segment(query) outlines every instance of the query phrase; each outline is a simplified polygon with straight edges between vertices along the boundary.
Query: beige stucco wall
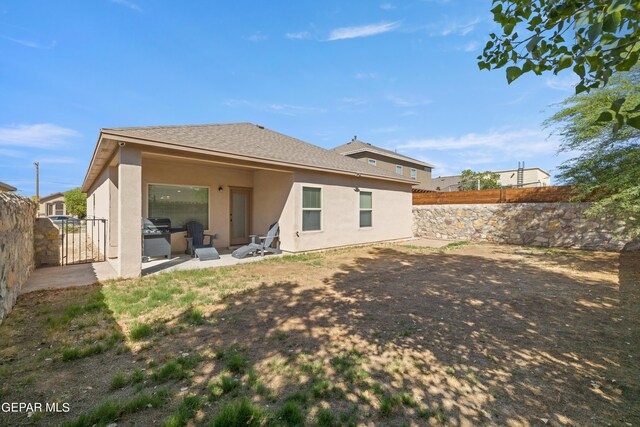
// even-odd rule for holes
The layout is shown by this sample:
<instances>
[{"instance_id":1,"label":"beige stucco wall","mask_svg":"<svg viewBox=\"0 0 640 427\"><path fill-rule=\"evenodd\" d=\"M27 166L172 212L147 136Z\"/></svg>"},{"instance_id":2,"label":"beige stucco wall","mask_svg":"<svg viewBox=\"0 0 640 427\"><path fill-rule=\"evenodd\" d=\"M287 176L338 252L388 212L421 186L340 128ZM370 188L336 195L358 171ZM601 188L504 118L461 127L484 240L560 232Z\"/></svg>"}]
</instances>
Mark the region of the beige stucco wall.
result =
<instances>
[{"instance_id":1,"label":"beige stucco wall","mask_svg":"<svg viewBox=\"0 0 640 427\"><path fill-rule=\"evenodd\" d=\"M363 152L349 154L348 156L361 161L366 162L370 159L376 160L376 167L395 173L397 164L403 166L403 176L407 178L411 178L411 170L412 168L417 170L417 178L418 184L414 186L414 188L423 189L431 189L431 185L432 169L426 170L424 166L417 165L410 162L397 159L393 159L375 153Z\"/></svg>"},{"instance_id":2,"label":"beige stucco wall","mask_svg":"<svg viewBox=\"0 0 640 427\"><path fill-rule=\"evenodd\" d=\"M118 239L117 226L118 224L117 211L118 196L117 191L117 169L111 166L104 169L94 185L87 194L87 218L101 218L107 220L107 232L109 243L107 246L107 258L112 260L117 257L117 246ZM97 227L92 235L98 235Z\"/></svg>"},{"instance_id":3,"label":"beige stucco wall","mask_svg":"<svg viewBox=\"0 0 640 427\"><path fill-rule=\"evenodd\" d=\"M550 176L539 169L525 169L523 176L523 187L527 187L550 186ZM511 171L504 171L498 172L500 176L499 182L503 186L517 186L517 173L516 169ZM537 184L539 180L541 184Z\"/></svg>"},{"instance_id":4,"label":"beige stucco wall","mask_svg":"<svg viewBox=\"0 0 640 427\"><path fill-rule=\"evenodd\" d=\"M407 238L412 237L412 200L411 185L384 181L322 173L299 172L295 174L292 194L293 202L289 205L292 210L289 214L293 217L293 228L284 229L281 233L283 245L287 241L287 247L292 247L293 252L306 251L350 245ZM314 186L322 188L322 231L302 231L302 190L303 186ZM373 227L359 228L359 194L355 189L371 191L373 198Z\"/></svg>"}]
</instances>

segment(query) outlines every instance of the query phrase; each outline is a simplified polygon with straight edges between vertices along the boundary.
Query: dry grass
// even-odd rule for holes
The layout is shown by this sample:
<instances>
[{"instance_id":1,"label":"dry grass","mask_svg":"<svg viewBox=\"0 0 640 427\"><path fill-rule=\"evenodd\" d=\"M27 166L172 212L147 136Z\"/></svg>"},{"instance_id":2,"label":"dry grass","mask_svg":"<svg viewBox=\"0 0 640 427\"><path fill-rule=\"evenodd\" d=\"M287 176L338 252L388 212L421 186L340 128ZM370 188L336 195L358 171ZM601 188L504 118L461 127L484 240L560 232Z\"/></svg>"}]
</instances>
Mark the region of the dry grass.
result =
<instances>
[{"instance_id":1,"label":"dry grass","mask_svg":"<svg viewBox=\"0 0 640 427\"><path fill-rule=\"evenodd\" d=\"M0 424L83 425L117 422L121 424L288 425L540 425L545 418L552 425L634 425L640 421L639 339L639 256L468 244L442 251L387 245L273 259L260 263L208 270L180 272L83 288L33 293L23 296L0 330L0 401L69 402L69 414L0 414Z\"/></svg>"}]
</instances>

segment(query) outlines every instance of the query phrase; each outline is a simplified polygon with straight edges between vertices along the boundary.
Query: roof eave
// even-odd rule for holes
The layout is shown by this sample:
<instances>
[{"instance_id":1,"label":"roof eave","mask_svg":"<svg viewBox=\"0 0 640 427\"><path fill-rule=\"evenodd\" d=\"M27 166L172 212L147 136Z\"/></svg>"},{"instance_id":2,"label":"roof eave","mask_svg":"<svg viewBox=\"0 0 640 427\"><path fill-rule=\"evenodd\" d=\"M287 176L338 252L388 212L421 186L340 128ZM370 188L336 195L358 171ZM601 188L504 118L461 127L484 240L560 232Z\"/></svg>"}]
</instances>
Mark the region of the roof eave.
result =
<instances>
[{"instance_id":1,"label":"roof eave","mask_svg":"<svg viewBox=\"0 0 640 427\"><path fill-rule=\"evenodd\" d=\"M175 149L182 151L193 152L202 152L225 158L238 159L246 159L257 163L277 165L295 169L300 169L318 171L333 173L344 175L357 176L380 180L404 183L414 185L419 183L414 180L402 177L395 177L352 171L307 165L296 163L272 160L243 155L237 155L220 151L202 148L195 148L157 139L150 139L124 135L105 129L101 129L98 141L94 150L91 161L81 188L82 192L87 192L94 183L98 175L90 180L89 176L96 162L96 155L100 146L105 139L125 139L141 145L161 147Z\"/></svg>"}]
</instances>

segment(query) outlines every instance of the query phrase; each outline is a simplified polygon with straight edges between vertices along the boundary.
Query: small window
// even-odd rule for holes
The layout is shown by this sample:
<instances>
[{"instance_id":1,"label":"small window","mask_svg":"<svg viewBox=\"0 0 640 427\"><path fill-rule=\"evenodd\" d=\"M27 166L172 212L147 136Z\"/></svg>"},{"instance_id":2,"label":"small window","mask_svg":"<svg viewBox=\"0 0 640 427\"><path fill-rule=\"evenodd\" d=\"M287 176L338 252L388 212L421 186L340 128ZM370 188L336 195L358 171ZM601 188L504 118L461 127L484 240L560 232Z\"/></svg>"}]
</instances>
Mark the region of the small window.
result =
<instances>
[{"instance_id":1,"label":"small window","mask_svg":"<svg viewBox=\"0 0 640 427\"><path fill-rule=\"evenodd\" d=\"M359 209L360 207L359 218L360 216L359 223L361 228L368 227L372 227L372 192L365 192L361 191L359 194Z\"/></svg>"},{"instance_id":2,"label":"small window","mask_svg":"<svg viewBox=\"0 0 640 427\"><path fill-rule=\"evenodd\" d=\"M302 220L302 231L317 231L321 230L321 189L313 187L303 187Z\"/></svg>"},{"instance_id":3,"label":"small window","mask_svg":"<svg viewBox=\"0 0 640 427\"><path fill-rule=\"evenodd\" d=\"M417 170L413 168L411 170L411 178L414 180L418 179L417 178Z\"/></svg>"},{"instance_id":4,"label":"small window","mask_svg":"<svg viewBox=\"0 0 640 427\"><path fill-rule=\"evenodd\" d=\"M403 167L400 165L396 165L396 173L400 175L403 175Z\"/></svg>"},{"instance_id":5,"label":"small window","mask_svg":"<svg viewBox=\"0 0 640 427\"><path fill-rule=\"evenodd\" d=\"M377 165L377 161L374 159L368 159L368 163L373 166L376 166Z\"/></svg>"}]
</instances>

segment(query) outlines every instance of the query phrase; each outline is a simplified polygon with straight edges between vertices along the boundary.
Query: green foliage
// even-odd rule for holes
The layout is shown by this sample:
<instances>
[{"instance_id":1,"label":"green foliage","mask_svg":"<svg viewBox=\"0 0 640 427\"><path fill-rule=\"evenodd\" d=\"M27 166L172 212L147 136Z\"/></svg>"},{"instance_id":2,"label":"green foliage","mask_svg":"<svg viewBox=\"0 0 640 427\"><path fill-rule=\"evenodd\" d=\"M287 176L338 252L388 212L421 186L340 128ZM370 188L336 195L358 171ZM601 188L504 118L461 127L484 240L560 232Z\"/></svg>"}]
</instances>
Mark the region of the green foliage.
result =
<instances>
[{"instance_id":1,"label":"green foliage","mask_svg":"<svg viewBox=\"0 0 640 427\"><path fill-rule=\"evenodd\" d=\"M545 122L546 126L555 130L562 139L561 151L579 154L561 166L559 178L563 183L575 185L577 189L576 200L590 198L595 204L587 211L596 217L607 214L624 220L632 226L629 237L640 236L640 130L626 126L617 132L612 132L604 122L598 120L601 110L614 100L623 98L632 104L640 104L640 93L637 89L640 84L640 68L637 67L629 73L624 73L612 78L610 85L605 88L595 90L589 93L570 97L561 104L562 108Z\"/></svg>"},{"instance_id":2,"label":"green foliage","mask_svg":"<svg viewBox=\"0 0 640 427\"><path fill-rule=\"evenodd\" d=\"M576 87L576 94L605 86L611 77L617 73L631 70L640 59L640 3L636 0L594 0L590 1L574 0L493 0L493 19L500 26L501 32L491 34L478 63L480 69L496 69L506 67L507 82L511 83L523 74L532 72L538 75L549 71L555 74L570 68L581 79ZM606 107L606 114L599 110L600 120L607 122L614 121L614 130L620 130L625 123L640 130L640 103L631 104L624 108L620 107L624 101L615 100Z\"/></svg>"},{"instance_id":3,"label":"green foliage","mask_svg":"<svg viewBox=\"0 0 640 427\"><path fill-rule=\"evenodd\" d=\"M304 412L301 408L297 402L290 400L283 405L277 412L278 419L282 421L284 425L289 426L304 426L305 416Z\"/></svg>"},{"instance_id":4,"label":"green foliage","mask_svg":"<svg viewBox=\"0 0 640 427\"><path fill-rule=\"evenodd\" d=\"M191 419L195 417L198 410L199 410L203 403L201 397L190 395L189 396L185 396L180 404L176 409L174 413L163 422L163 427L181 427L186 426Z\"/></svg>"},{"instance_id":5,"label":"green foliage","mask_svg":"<svg viewBox=\"0 0 640 427\"><path fill-rule=\"evenodd\" d=\"M326 409L321 409L317 415L317 425L320 427L333 427L339 425L339 424L334 415L330 410Z\"/></svg>"},{"instance_id":6,"label":"green foliage","mask_svg":"<svg viewBox=\"0 0 640 427\"><path fill-rule=\"evenodd\" d=\"M142 324L138 323L133 326L130 333L131 340L137 341L148 337L152 335L153 332L152 327L146 324Z\"/></svg>"},{"instance_id":7,"label":"green foliage","mask_svg":"<svg viewBox=\"0 0 640 427\"><path fill-rule=\"evenodd\" d=\"M467 169L462 171L460 181L460 191L477 190L497 189L501 188L499 181L500 175L497 173L489 171L481 172L475 172L469 169ZM480 181L480 188L478 188L478 181Z\"/></svg>"},{"instance_id":8,"label":"green foliage","mask_svg":"<svg viewBox=\"0 0 640 427\"><path fill-rule=\"evenodd\" d=\"M251 404L247 398L243 398L242 400L224 405L213 420L211 424L212 427L259 427L267 424L269 420L269 416L267 412Z\"/></svg>"},{"instance_id":9,"label":"green foliage","mask_svg":"<svg viewBox=\"0 0 640 427\"><path fill-rule=\"evenodd\" d=\"M80 218L86 217L87 205L87 197L86 193L81 192L80 188L75 188L64 193L64 201L67 212Z\"/></svg>"}]
</instances>

